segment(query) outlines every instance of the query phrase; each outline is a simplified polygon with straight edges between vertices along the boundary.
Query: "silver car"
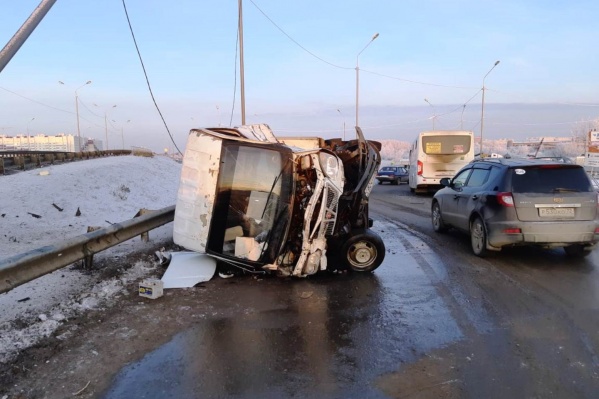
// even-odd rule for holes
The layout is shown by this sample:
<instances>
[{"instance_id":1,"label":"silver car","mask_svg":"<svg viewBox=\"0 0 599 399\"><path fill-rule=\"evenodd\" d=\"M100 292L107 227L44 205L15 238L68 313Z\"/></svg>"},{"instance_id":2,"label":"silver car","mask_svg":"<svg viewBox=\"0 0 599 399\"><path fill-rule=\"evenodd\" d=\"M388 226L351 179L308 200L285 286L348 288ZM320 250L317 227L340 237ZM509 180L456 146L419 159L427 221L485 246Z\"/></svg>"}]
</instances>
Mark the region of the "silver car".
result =
<instances>
[{"instance_id":1,"label":"silver car","mask_svg":"<svg viewBox=\"0 0 599 399\"><path fill-rule=\"evenodd\" d=\"M582 166L545 160L511 159L485 159L474 161L462 169L451 179L442 179L441 183L444 187L435 194L432 201L432 224L435 232L443 232L451 227L469 233L473 252L478 256L485 256L490 251L499 251L504 247L522 245L534 245L547 248L562 247L569 256L584 256L589 254L599 240L599 222L597 218L598 195Z\"/></svg>"}]
</instances>

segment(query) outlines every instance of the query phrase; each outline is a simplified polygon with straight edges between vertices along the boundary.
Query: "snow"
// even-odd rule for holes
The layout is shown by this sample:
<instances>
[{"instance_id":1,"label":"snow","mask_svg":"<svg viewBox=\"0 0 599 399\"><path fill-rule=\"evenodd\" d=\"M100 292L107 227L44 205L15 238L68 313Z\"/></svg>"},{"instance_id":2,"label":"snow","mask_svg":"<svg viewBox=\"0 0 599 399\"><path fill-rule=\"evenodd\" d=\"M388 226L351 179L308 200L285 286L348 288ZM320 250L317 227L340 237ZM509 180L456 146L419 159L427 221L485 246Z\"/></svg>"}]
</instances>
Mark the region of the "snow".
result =
<instances>
[{"instance_id":1,"label":"snow","mask_svg":"<svg viewBox=\"0 0 599 399\"><path fill-rule=\"evenodd\" d=\"M156 210L175 204L181 168L181 164L165 156L144 157L132 156L121 156L94 159L50 166L0 177L0 260L86 233L88 226L101 227L131 219L141 208ZM67 267L32 281L0 295L0 362L9 361L21 350L52 334L65 320L89 310L108 305L122 293L127 283L154 274L157 265L151 260L142 260L134 264L122 276L98 282L95 276ZM150 231L150 243L145 243L137 237L95 255L93 261L117 259L133 251L142 251L162 242L172 241L172 223Z\"/></svg>"}]
</instances>

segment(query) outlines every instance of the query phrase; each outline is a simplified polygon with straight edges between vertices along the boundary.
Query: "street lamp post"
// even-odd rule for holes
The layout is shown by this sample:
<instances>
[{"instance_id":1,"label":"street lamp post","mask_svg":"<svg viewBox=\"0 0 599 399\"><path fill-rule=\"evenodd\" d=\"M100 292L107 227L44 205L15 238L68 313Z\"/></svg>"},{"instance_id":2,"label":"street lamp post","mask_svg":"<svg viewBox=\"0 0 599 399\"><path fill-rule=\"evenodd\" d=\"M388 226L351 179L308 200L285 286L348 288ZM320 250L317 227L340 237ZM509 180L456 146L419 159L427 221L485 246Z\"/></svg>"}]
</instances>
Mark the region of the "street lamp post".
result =
<instances>
[{"instance_id":1,"label":"street lamp post","mask_svg":"<svg viewBox=\"0 0 599 399\"><path fill-rule=\"evenodd\" d=\"M28 121L27 126L27 131L28 145L28 149L30 152L31 148L30 139L29 126L32 121L35 120L35 117L32 117L31 120Z\"/></svg>"},{"instance_id":2,"label":"street lamp post","mask_svg":"<svg viewBox=\"0 0 599 399\"><path fill-rule=\"evenodd\" d=\"M121 126L121 130L122 146L123 151L125 148L124 139L123 126ZM129 123L130 121L131 120L127 120L126 123Z\"/></svg>"},{"instance_id":3,"label":"street lamp post","mask_svg":"<svg viewBox=\"0 0 599 399\"><path fill-rule=\"evenodd\" d=\"M75 100L76 116L77 130L78 142L79 152L81 149L81 144L80 123L79 113L78 100L78 90L87 85L91 84L92 82L93 81L89 80L88 81L79 87L75 90ZM57 81L62 85L65 85L65 83L61 81Z\"/></svg>"},{"instance_id":4,"label":"street lamp post","mask_svg":"<svg viewBox=\"0 0 599 399\"><path fill-rule=\"evenodd\" d=\"M117 105L113 105L113 106L106 110L104 110L105 128L105 136L106 146L105 150L108 151L108 131L107 127L108 123L107 114L110 109L117 107ZM101 108L100 106L94 103L93 105L99 108Z\"/></svg>"},{"instance_id":5,"label":"street lamp post","mask_svg":"<svg viewBox=\"0 0 599 399\"><path fill-rule=\"evenodd\" d=\"M433 130L435 130L435 126L436 112L435 108L429 101L429 100L425 98L424 101L428 103L433 109L433 113L432 120Z\"/></svg>"},{"instance_id":6,"label":"street lamp post","mask_svg":"<svg viewBox=\"0 0 599 399\"><path fill-rule=\"evenodd\" d=\"M343 141L345 141L346 125L345 119L343 118L343 114L342 114L340 109L337 109L337 111L341 116L343 119Z\"/></svg>"},{"instance_id":7,"label":"street lamp post","mask_svg":"<svg viewBox=\"0 0 599 399\"><path fill-rule=\"evenodd\" d=\"M29 135L29 126L32 121L35 120L35 117L33 117L28 121L27 126L27 135Z\"/></svg>"},{"instance_id":8,"label":"street lamp post","mask_svg":"<svg viewBox=\"0 0 599 399\"><path fill-rule=\"evenodd\" d=\"M361 51L357 54L356 59L356 127L359 126L358 109L359 111L359 57L362 52L379 36L379 33L376 33Z\"/></svg>"},{"instance_id":9,"label":"street lamp post","mask_svg":"<svg viewBox=\"0 0 599 399\"><path fill-rule=\"evenodd\" d=\"M108 138L107 121L107 114L108 110L105 110L104 115L105 113L105 131L106 147L106 151L110 150L109 149L108 142ZM110 108L114 108L118 105L114 105Z\"/></svg>"},{"instance_id":10,"label":"street lamp post","mask_svg":"<svg viewBox=\"0 0 599 399\"><path fill-rule=\"evenodd\" d=\"M495 62L493 66L487 73L483 78L482 91L481 113L481 121L480 142L480 152L482 158L483 156L483 137L484 115L484 111L485 89L485 80L486 78L489 74L500 62L499 60Z\"/></svg>"}]
</instances>

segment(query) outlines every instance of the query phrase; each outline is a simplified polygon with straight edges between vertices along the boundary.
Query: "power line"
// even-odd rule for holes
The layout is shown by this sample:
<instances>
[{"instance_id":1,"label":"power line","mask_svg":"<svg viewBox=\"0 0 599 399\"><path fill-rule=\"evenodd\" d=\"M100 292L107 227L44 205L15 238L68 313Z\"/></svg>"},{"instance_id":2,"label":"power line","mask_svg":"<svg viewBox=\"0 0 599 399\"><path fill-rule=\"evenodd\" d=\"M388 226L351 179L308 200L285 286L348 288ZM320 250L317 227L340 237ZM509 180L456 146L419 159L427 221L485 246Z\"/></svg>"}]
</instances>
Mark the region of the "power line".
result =
<instances>
[{"instance_id":1,"label":"power line","mask_svg":"<svg viewBox=\"0 0 599 399\"><path fill-rule=\"evenodd\" d=\"M263 16L274 26L290 40L300 48L311 56L324 63L339 69L350 70L354 70L356 67L346 67L334 64L313 53L288 34L267 15L263 10L259 8L253 0L249 0ZM411 80L392 76L368 70L360 69L360 71L387 78L400 81L417 84L430 86L450 88L461 89L476 89L475 87L461 86L447 85Z\"/></svg>"},{"instance_id":2,"label":"power line","mask_svg":"<svg viewBox=\"0 0 599 399\"><path fill-rule=\"evenodd\" d=\"M52 109L62 112L68 113L74 115L75 113L71 111L69 111L51 106L43 103L39 101L35 100L32 99L5 88L4 87L0 87L0 89L10 93L27 100L43 106Z\"/></svg>"},{"instance_id":3,"label":"power line","mask_svg":"<svg viewBox=\"0 0 599 399\"><path fill-rule=\"evenodd\" d=\"M450 88L461 89L477 89L474 87L445 85L433 83L423 82L416 81L402 78L394 77L389 75L383 74L377 72L360 69L360 71L387 78L400 81L417 84L430 86Z\"/></svg>"},{"instance_id":4,"label":"power line","mask_svg":"<svg viewBox=\"0 0 599 399\"><path fill-rule=\"evenodd\" d=\"M167 124L157 103L154 96L149 80L143 60L135 37L127 10L125 0L121 0L123 5L125 14L135 47L141 64L147 85L153 102L157 110L171 140L174 146L182 156L182 153L176 144Z\"/></svg>"},{"instance_id":5,"label":"power line","mask_svg":"<svg viewBox=\"0 0 599 399\"><path fill-rule=\"evenodd\" d=\"M343 69L352 70L356 68L352 67L345 67L334 64L324 59L313 53L307 49L294 39L288 34L280 27L262 10L256 5L253 0L249 0L256 8L259 12L263 14L266 19L270 22L281 32L295 44L303 50L315 58L327 64L336 68Z\"/></svg>"}]
</instances>

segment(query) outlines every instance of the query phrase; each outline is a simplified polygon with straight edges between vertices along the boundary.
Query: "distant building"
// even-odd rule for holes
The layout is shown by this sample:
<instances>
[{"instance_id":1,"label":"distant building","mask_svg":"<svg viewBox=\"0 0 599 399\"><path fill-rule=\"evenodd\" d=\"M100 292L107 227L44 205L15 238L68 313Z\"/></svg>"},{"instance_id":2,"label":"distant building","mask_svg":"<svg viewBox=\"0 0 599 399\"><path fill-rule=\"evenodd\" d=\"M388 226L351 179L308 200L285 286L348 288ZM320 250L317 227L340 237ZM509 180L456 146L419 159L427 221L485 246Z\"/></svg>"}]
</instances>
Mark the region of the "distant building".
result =
<instances>
[{"instance_id":1,"label":"distant building","mask_svg":"<svg viewBox=\"0 0 599 399\"><path fill-rule=\"evenodd\" d=\"M532 137L527 139L524 141L519 141L507 140L507 148L514 147L538 147L542 141L543 148L549 149L554 148L558 145L561 144L576 142L583 142L585 138L577 137Z\"/></svg>"},{"instance_id":2,"label":"distant building","mask_svg":"<svg viewBox=\"0 0 599 399\"><path fill-rule=\"evenodd\" d=\"M0 135L0 151L56 151L69 152L90 151L103 150L103 145L102 141L89 138L82 138L72 135L60 134L53 136L39 134L34 136L26 135L18 135L14 136Z\"/></svg>"}]
</instances>

